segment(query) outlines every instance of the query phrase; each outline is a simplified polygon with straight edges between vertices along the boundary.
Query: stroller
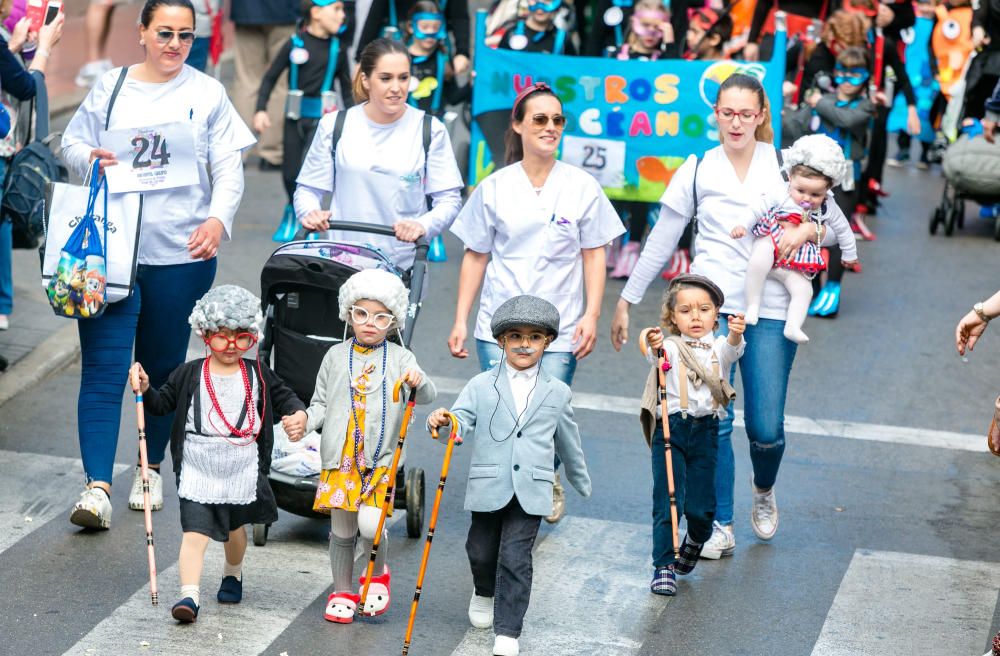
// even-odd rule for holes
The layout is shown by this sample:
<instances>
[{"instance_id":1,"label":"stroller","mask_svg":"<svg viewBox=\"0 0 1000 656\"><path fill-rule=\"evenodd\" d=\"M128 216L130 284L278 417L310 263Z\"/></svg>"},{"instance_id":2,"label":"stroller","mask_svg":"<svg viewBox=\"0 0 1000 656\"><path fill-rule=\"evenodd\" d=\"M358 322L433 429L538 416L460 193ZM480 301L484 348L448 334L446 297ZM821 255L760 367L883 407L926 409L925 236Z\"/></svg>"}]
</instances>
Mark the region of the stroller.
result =
<instances>
[{"instance_id":1,"label":"stroller","mask_svg":"<svg viewBox=\"0 0 1000 656\"><path fill-rule=\"evenodd\" d=\"M393 337L409 347L419 308L429 246L425 239L417 240L414 267L408 271L400 271L379 249L352 243L324 240L306 240L301 230L295 240L279 247L266 262L261 273L261 295L265 317L264 335L260 345L260 359L269 363L273 353L273 369L306 405L310 402L320 365L328 349L345 338L347 327L339 318L338 296L341 285L357 271L368 268L379 268L400 275L410 292L407 321L401 335ZM312 510L318 483L318 475L298 476L271 469L269 481L279 507L298 516L324 518L328 516ZM407 471L401 466L397 474L394 509L405 509L407 534L413 538L421 536L424 519L425 480L423 470L417 468ZM394 236L392 227L352 222L330 221L330 230ZM258 546L266 544L269 525L255 524L253 528L253 543Z\"/></svg>"},{"instance_id":2,"label":"stroller","mask_svg":"<svg viewBox=\"0 0 1000 656\"><path fill-rule=\"evenodd\" d=\"M945 181L940 204L933 211L930 218L930 234L934 236L939 226L943 226L945 236L951 236L956 226L960 228L964 227L965 203L971 201L983 206L993 206L1000 202L1000 144L990 144L980 135L972 133L962 135L945 150L942 165ZM993 238L1000 242L1000 217L994 217Z\"/></svg>"}]
</instances>

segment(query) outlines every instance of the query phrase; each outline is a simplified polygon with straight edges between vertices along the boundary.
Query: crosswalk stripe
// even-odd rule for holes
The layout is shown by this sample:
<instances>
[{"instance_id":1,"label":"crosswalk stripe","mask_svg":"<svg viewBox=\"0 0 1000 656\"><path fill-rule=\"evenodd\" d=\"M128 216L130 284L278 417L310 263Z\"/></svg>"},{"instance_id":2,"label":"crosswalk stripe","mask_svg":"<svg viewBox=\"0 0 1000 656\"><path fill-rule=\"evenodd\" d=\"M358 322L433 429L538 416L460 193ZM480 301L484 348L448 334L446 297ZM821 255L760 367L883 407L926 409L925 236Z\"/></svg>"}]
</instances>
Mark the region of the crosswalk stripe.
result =
<instances>
[{"instance_id":1,"label":"crosswalk stripe","mask_svg":"<svg viewBox=\"0 0 1000 656\"><path fill-rule=\"evenodd\" d=\"M984 452L988 450L984 437L979 435L878 424L820 419L797 416L785 416L785 429L787 433L852 439L975 452ZM582 409L638 416L639 400L635 398L573 391L573 406L577 409ZM435 376L434 381L439 392L458 395L467 382L460 379ZM737 409L734 426L745 427L744 413Z\"/></svg>"},{"instance_id":2,"label":"crosswalk stripe","mask_svg":"<svg viewBox=\"0 0 1000 656\"><path fill-rule=\"evenodd\" d=\"M811 656L857 656L899 654L979 654L988 638L1000 583L1000 564L903 553L857 550L843 579Z\"/></svg>"},{"instance_id":3,"label":"crosswalk stripe","mask_svg":"<svg viewBox=\"0 0 1000 656\"><path fill-rule=\"evenodd\" d=\"M581 654L612 654L626 656L639 653L642 643L637 637L643 635L667 606L667 601L650 593L643 573L647 570L647 556L651 542L651 529L646 526L571 516L564 518L536 549L533 561L534 570L532 594L520 643L520 652L550 656L577 656ZM493 643L493 631L470 628L451 656L479 656L490 653Z\"/></svg>"},{"instance_id":4,"label":"crosswalk stripe","mask_svg":"<svg viewBox=\"0 0 1000 656\"><path fill-rule=\"evenodd\" d=\"M79 459L23 452L0 450L0 553L53 518L64 515L68 518L70 511L65 495L53 495L54 481L68 479L78 481L81 491L85 476ZM127 465L118 464L113 471L116 475L127 469Z\"/></svg>"},{"instance_id":5,"label":"crosswalk stripe","mask_svg":"<svg viewBox=\"0 0 1000 656\"><path fill-rule=\"evenodd\" d=\"M179 593L179 572L176 564L158 574L161 604L156 607L150 605L149 585L145 585L66 652L64 656L102 656L126 653L138 653L162 656L225 656L261 653L321 594L330 586L330 563L327 550L315 544L287 542L273 536L263 548L248 547L244 570L244 600L237 605L219 605L215 597L217 582L221 580L224 557L223 545L211 543L207 552L202 579L200 612L196 623L185 626L178 625L170 616L170 610ZM358 565L367 562L367 553L359 553L354 573L360 576L364 572ZM398 512L386 520L387 529L406 514Z\"/></svg>"}]
</instances>

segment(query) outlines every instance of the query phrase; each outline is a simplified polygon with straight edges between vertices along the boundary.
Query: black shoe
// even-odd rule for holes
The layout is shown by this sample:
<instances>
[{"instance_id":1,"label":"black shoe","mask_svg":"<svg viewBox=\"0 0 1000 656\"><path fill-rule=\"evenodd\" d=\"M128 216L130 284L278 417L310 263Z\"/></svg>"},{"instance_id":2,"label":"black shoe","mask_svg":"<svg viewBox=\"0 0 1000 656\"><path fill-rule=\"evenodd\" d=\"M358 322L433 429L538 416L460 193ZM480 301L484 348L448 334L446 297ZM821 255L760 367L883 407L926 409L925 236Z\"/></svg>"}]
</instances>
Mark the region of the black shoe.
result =
<instances>
[{"instance_id":1,"label":"black shoe","mask_svg":"<svg viewBox=\"0 0 1000 656\"><path fill-rule=\"evenodd\" d=\"M8 361L4 356L0 355L0 372L1 372L5 371L8 367L9 364Z\"/></svg>"},{"instance_id":2,"label":"black shoe","mask_svg":"<svg viewBox=\"0 0 1000 656\"><path fill-rule=\"evenodd\" d=\"M703 545L694 545L686 535L679 550L679 555L674 567L676 573L682 575L687 575L694 569L701 553Z\"/></svg>"},{"instance_id":3,"label":"black shoe","mask_svg":"<svg viewBox=\"0 0 1000 656\"><path fill-rule=\"evenodd\" d=\"M242 596L242 581L234 576L225 576L222 580L220 587L217 594L217 599L219 603L232 604L240 603Z\"/></svg>"},{"instance_id":4,"label":"black shoe","mask_svg":"<svg viewBox=\"0 0 1000 656\"><path fill-rule=\"evenodd\" d=\"M264 159L260 159L259 164L259 170L262 172L274 172L282 170L282 165L272 163Z\"/></svg>"},{"instance_id":5,"label":"black shoe","mask_svg":"<svg viewBox=\"0 0 1000 656\"><path fill-rule=\"evenodd\" d=\"M171 611L172 617L182 623L192 623L196 621L198 615L199 607L191 597L184 597L173 606Z\"/></svg>"}]
</instances>

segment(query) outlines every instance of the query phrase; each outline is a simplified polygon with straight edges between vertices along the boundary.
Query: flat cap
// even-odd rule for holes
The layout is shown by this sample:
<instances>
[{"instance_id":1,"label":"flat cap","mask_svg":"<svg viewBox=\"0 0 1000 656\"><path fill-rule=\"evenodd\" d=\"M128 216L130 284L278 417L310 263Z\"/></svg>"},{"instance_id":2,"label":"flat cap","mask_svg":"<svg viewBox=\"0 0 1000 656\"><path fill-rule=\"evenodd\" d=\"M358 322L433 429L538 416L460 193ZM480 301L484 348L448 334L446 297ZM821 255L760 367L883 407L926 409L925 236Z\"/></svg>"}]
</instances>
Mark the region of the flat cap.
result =
<instances>
[{"instance_id":1,"label":"flat cap","mask_svg":"<svg viewBox=\"0 0 1000 656\"><path fill-rule=\"evenodd\" d=\"M668 292L680 286L694 286L704 289L710 296L717 307L720 308L724 305L724 295L721 289L712 281L707 277L696 274L687 273L676 276L671 282L668 288Z\"/></svg>"},{"instance_id":2,"label":"flat cap","mask_svg":"<svg viewBox=\"0 0 1000 656\"><path fill-rule=\"evenodd\" d=\"M528 295L520 295L505 301L494 313L490 325L492 334L496 338L508 329L518 326L530 326L542 330L552 338L556 338L559 332L560 318L557 308L551 303L539 297Z\"/></svg>"}]
</instances>

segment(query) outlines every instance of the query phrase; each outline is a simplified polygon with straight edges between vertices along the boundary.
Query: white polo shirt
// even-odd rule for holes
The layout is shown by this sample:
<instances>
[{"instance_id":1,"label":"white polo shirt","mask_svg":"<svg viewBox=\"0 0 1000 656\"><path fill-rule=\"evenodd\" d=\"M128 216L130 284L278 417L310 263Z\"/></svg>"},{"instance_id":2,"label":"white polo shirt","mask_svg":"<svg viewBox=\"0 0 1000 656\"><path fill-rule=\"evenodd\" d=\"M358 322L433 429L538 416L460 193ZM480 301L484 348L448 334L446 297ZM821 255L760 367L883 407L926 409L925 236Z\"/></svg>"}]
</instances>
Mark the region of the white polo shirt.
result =
<instances>
[{"instance_id":1,"label":"white polo shirt","mask_svg":"<svg viewBox=\"0 0 1000 656\"><path fill-rule=\"evenodd\" d=\"M517 295L530 294L551 302L560 313L560 334L547 350L558 352L573 351L572 336L585 309L583 271L581 249L602 247L626 231L621 221L599 184L590 174L569 164L557 160L540 192L536 193L520 162L506 166L483 180L466 203L450 230L471 250L492 255L485 274L475 332L476 339L491 341L490 322L494 312L503 302Z\"/></svg>"}]
</instances>

